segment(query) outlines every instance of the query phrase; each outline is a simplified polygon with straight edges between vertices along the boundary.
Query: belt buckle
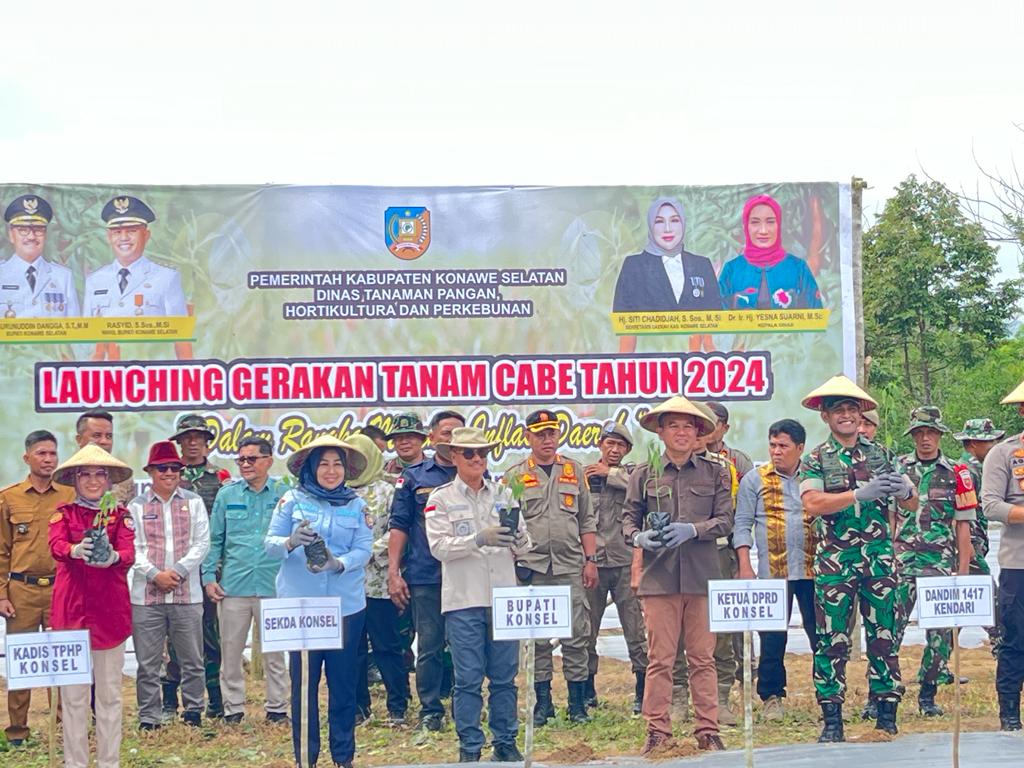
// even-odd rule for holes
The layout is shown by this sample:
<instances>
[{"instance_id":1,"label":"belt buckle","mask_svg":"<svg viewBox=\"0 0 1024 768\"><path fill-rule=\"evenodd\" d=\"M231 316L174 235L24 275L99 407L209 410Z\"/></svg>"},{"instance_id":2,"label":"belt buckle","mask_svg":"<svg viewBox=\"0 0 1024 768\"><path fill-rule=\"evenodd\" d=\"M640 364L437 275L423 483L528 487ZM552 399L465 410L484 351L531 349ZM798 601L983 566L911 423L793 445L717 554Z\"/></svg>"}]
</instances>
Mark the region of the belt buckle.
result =
<instances>
[{"instance_id":1,"label":"belt buckle","mask_svg":"<svg viewBox=\"0 0 1024 768\"><path fill-rule=\"evenodd\" d=\"M51 585L52 581L50 577L41 577L36 579L36 584L39 586L46 587Z\"/></svg>"}]
</instances>

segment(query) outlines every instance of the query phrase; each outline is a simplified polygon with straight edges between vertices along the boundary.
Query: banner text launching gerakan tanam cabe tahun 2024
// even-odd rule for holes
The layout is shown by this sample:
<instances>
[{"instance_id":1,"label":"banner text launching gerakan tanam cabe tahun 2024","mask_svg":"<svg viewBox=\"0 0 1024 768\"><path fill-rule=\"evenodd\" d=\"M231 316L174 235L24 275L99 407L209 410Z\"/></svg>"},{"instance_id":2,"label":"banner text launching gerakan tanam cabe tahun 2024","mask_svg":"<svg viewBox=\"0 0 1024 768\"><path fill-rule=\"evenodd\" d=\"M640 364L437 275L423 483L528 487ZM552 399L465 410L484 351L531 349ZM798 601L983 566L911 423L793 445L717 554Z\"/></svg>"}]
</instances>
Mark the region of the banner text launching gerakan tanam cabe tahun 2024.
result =
<instances>
[{"instance_id":1,"label":"banner text launching gerakan tanam cabe tahun 2024","mask_svg":"<svg viewBox=\"0 0 1024 768\"><path fill-rule=\"evenodd\" d=\"M5 445L17 445L33 428L54 430L68 456L77 413L96 407L115 412L116 454L139 468L149 443L167 437L178 413L202 412L217 434L213 456L230 457L247 434L268 437L282 458L324 431L344 435L368 423L387 429L397 412L457 409L499 441L497 471L518 460L526 449L522 420L531 409L552 407L562 423L562 452L585 461L594 458L602 423L621 420L640 438L636 416L674 394L726 403L732 414L728 441L762 459L768 423L786 416L801 418L800 397L827 376L856 368L850 186L832 183L778 184L717 187L602 188L148 187L1 185L9 222L0 269L0 331ZM24 472L16 450L0 459L10 480Z\"/></svg>"}]
</instances>

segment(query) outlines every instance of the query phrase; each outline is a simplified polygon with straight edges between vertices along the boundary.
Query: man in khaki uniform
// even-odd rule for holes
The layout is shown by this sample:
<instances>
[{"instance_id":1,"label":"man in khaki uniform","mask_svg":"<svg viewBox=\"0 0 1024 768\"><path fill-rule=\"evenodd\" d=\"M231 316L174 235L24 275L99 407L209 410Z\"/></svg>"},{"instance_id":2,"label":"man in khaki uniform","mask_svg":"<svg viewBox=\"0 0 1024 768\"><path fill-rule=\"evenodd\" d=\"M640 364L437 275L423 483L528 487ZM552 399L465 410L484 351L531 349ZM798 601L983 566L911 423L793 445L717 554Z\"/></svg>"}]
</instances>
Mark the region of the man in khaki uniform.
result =
<instances>
[{"instance_id":1,"label":"man in khaki uniform","mask_svg":"<svg viewBox=\"0 0 1024 768\"><path fill-rule=\"evenodd\" d=\"M638 594L642 600L647 631L649 660L643 708L648 733L643 755L672 737L671 714L673 671L681 634L685 639L696 719L695 734L699 750L724 750L719 734L717 685L714 656L715 636L710 632L708 612L708 580L722 578L716 540L731 533L733 522L732 478L727 468L716 459L698 452L700 437L714 428L716 423L685 398L676 396L653 409L640 420L642 428L657 433L665 448L657 462L642 465L631 475L623 513L623 536L635 548L644 550Z\"/></svg>"},{"instance_id":2,"label":"man in khaki uniform","mask_svg":"<svg viewBox=\"0 0 1024 768\"><path fill-rule=\"evenodd\" d=\"M594 683L598 668L597 638L610 594L615 603L636 681L633 712L639 716L643 699L647 661L647 646L639 602L630 586L630 570L633 554L632 548L624 542L622 531L622 512L629 476L635 468L635 464L623 464L623 459L633 447L633 437L624 425L609 420L603 425L598 444L601 454L601 460L586 467L584 473L593 499L598 523L598 585L588 592L591 628L589 650L589 674L587 684L587 706L597 706L597 696Z\"/></svg>"},{"instance_id":3,"label":"man in khaki uniform","mask_svg":"<svg viewBox=\"0 0 1024 768\"><path fill-rule=\"evenodd\" d=\"M99 409L91 409L83 413L76 422L76 443L79 450L90 444L96 445L108 453L112 453L114 440L113 423L113 416L110 412ZM112 489L120 505L125 507L136 495L134 479L130 478L114 484Z\"/></svg>"},{"instance_id":4,"label":"man in khaki uniform","mask_svg":"<svg viewBox=\"0 0 1024 768\"><path fill-rule=\"evenodd\" d=\"M6 630L8 634L40 631L49 626L52 588L56 568L48 546L48 524L57 507L76 498L73 489L52 483L52 475L58 463L56 437L48 431L34 431L26 437L24 460L30 470L27 479L0 490L0 614L6 618ZM31 690L27 689L8 692L9 726L6 730L7 741L14 746L21 746L29 734L27 722Z\"/></svg>"},{"instance_id":5,"label":"man in khaki uniform","mask_svg":"<svg viewBox=\"0 0 1024 768\"><path fill-rule=\"evenodd\" d=\"M529 414L526 419L527 436L531 449L531 456L508 470L503 479L506 484L517 478L525 487L520 501L534 550L517 558L517 570L521 581L537 586L568 585L572 586L573 637L562 641L563 672L567 682L569 704L568 715L571 722L589 722L585 706L590 632L589 604L584 590L595 588L598 579L596 548L597 524L583 470L577 462L557 454L560 429L558 420L552 411L544 409ZM536 647L536 705L534 713L534 723L542 727L554 714L550 682L553 676L552 647L548 640L539 640Z\"/></svg>"}]
</instances>

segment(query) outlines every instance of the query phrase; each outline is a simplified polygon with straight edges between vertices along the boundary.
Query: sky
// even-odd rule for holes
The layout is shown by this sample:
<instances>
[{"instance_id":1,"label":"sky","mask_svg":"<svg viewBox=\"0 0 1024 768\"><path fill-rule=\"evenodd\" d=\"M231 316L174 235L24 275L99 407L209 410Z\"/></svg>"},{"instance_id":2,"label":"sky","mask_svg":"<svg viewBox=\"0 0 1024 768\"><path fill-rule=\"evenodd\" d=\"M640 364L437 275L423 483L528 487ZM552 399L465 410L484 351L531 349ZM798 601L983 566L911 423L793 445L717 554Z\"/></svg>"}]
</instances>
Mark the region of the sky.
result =
<instances>
[{"instance_id":1,"label":"sky","mask_svg":"<svg viewBox=\"0 0 1024 768\"><path fill-rule=\"evenodd\" d=\"M1018 61L1024 30L1024 0L835 3L819 0L642 2L566 1L370 3L179 0L125 4L52 2L36 20L8 19L1 45L6 64L0 77L0 179L10 182L83 182L163 184L274 183L405 185L518 185L717 184L747 182L867 180L865 212L877 213L894 186L911 173L930 176L956 189L989 194L977 166L1008 171L1015 156L1024 165L1024 81ZM1002 264L1013 270L1018 253L1004 248Z\"/></svg>"}]
</instances>

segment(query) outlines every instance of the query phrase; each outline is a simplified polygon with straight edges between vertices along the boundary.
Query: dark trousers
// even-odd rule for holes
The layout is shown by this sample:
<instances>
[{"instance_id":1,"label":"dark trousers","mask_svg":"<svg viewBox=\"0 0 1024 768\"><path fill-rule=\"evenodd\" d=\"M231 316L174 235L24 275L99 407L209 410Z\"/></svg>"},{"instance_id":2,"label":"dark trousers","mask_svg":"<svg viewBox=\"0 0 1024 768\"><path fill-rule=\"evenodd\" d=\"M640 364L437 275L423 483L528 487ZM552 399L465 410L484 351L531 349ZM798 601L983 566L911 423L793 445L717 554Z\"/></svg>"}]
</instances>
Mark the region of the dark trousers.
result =
<instances>
[{"instance_id":1,"label":"dark trousers","mask_svg":"<svg viewBox=\"0 0 1024 768\"><path fill-rule=\"evenodd\" d=\"M1020 695L1024 681L1024 569L1016 569L1002 568L999 577L999 600L1001 643L996 665L996 688L998 694Z\"/></svg>"},{"instance_id":2,"label":"dark trousers","mask_svg":"<svg viewBox=\"0 0 1024 768\"><path fill-rule=\"evenodd\" d=\"M334 764L352 761L355 751L356 678L358 669L358 639L362 634L366 610L344 617L343 624L344 648L335 650L320 650L308 651L309 682L308 687L308 735L309 765L316 764L320 753L319 688L322 672L326 675L328 694L328 729L330 754ZM301 763L301 653L290 652L289 664L291 681L291 718L293 746L296 763Z\"/></svg>"},{"instance_id":3,"label":"dark trousers","mask_svg":"<svg viewBox=\"0 0 1024 768\"><path fill-rule=\"evenodd\" d=\"M416 686L421 707L420 716L424 717L428 715L444 715L445 711L441 701L444 670L445 624L441 609L441 585L409 585L417 647L416 670Z\"/></svg>"},{"instance_id":4,"label":"dark trousers","mask_svg":"<svg viewBox=\"0 0 1024 768\"><path fill-rule=\"evenodd\" d=\"M788 632L760 632L761 650L757 681L757 694L763 701L772 696L785 697L787 678L784 660L788 637ZM814 583L812 579L800 579L787 581L787 619L791 617L794 596L799 606L803 628L808 638L812 652L816 647L815 611L814 600Z\"/></svg>"},{"instance_id":5,"label":"dark trousers","mask_svg":"<svg viewBox=\"0 0 1024 768\"><path fill-rule=\"evenodd\" d=\"M368 646L372 645L373 658L385 686L387 698L387 712L392 715L405 715L409 697L409 681L403 658L404 644L399 631L399 612L390 599L367 598L365 625L359 645L359 674L357 682L357 704L360 710L369 713L371 704L368 682Z\"/></svg>"},{"instance_id":6,"label":"dark trousers","mask_svg":"<svg viewBox=\"0 0 1024 768\"><path fill-rule=\"evenodd\" d=\"M454 665L454 718L461 749L473 752L482 751L486 737L480 726L483 703L482 687L485 675L489 681L488 707L489 711L488 722L494 745L514 745L518 729L516 674L518 670L519 641L496 641L492 639L492 618L490 608L475 607L449 612L446 616L446 631Z\"/></svg>"}]
</instances>

